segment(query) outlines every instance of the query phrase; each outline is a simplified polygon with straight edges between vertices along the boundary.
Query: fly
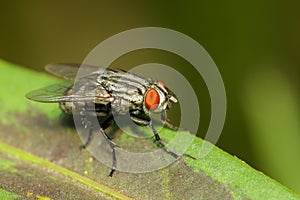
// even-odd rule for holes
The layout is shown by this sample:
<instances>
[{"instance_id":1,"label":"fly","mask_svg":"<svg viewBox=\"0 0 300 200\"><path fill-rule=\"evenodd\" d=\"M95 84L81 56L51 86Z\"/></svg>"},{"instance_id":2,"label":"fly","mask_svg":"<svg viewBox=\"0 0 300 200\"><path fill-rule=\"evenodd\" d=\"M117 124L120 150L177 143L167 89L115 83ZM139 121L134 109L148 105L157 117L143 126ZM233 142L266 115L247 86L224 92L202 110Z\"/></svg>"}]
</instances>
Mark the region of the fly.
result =
<instances>
[{"instance_id":1,"label":"fly","mask_svg":"<svg viewBox=\"0 0 300 200\"><path fill-rule=\"evenodd\" d=\"M160 113L161 123L175 130L179 130L166 119L166 110L170 108L173 103L177 103L177 99L171 95L167 87L163 82L141 77L135 74L119 70L105 69L100 67L85 65L83 68L83 76L77 78L76 83L73 83L81 64L50 64L45 67L46 71L56 76L64 79L70 81L56 84L30 92L26 96L28 99L40 102L51 103L58 102L62 111L67 114L80 115L82 123L89 131L88 139L82 147L87 147L91 141L93 136L93 124L89 121L87 116L91 116L96 114L101 126L99 130L109 144L112 150L112 155L113 163L109 176L112 176L116 168L117 163L115 150L117 146L107 135L104 130L115 122L114 116L121 116L128 113L132 121L139 125L151 127L154 137L154 141L158 143L163 150L175 158L180 156L166 148L154 126L149 113ZM194 159L191 155L183 154L183 155ZM93 103L93 109L90 107Z\"/></svg>"}]
</instances>

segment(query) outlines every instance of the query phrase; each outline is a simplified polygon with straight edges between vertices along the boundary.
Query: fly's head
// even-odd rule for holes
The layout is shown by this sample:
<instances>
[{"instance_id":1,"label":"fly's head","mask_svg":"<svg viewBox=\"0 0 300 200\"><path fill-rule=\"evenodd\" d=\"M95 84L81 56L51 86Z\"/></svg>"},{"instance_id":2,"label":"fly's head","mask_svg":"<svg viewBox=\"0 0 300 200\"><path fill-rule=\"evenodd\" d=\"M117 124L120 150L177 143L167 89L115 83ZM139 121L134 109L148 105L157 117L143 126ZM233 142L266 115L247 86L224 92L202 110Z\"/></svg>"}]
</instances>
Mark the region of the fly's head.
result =
<instances>
[{"instance_id":1,"label":"fly's head","mask_svg":"<svg viewBox=\"0 0 300 200\"><path fill-rule=\"evenodd\" d=\"M169 94L167 86L163 82L159 81L157 81L152 84L146 92L144 96L144 109L146 112L147 113L151 112L155 113L159 113L169 108L171 108L172 104L173 103L177 103L177 99L173 96Z\"/></svg>"}]
</instances>

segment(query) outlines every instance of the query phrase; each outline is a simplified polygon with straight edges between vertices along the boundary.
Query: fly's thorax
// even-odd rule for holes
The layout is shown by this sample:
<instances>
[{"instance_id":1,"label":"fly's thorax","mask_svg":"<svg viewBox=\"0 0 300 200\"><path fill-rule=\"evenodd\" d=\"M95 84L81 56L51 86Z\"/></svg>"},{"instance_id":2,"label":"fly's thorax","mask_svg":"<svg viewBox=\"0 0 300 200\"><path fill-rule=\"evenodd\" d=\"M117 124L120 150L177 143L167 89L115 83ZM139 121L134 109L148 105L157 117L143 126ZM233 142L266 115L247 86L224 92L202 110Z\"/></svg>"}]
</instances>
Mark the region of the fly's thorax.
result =
<instances>
[{"instance_id":1,"label":"fly's thorax","mask_svg":"<svg viewBox=\"0 0 300 200\"><path fill-rule=\"evenodd\" d=\"M87 85L81 85L80 87L76 86L73 85L67 89L66 90L64 95L72 97L70 100L71 101L63 101L59 102L60 109L65 113L69 115L76 114L77 114L85 108L89 106L88 104L91 103L93 103L93 101L79 100L76 98L78 95L82 95L84 90L86 90ZM89 95L87 94L88 95L84 97L86 97ZM87 90L88 92L90 91L88 90ZM94 89L93 91L95 91ZM94 105L93 107L95 107Z\"/></svg>"},{"instance_id":2,"label":"fly's thorax","mask_svg":"<svg viewBox=\"0 0 300 200\"><path fill-rule=\"evenodd\" d=\"M149 84L148 80L131 73L115 70L111 70L102 74L98 77L97 81L110 95L114 99L112 105L116 110L120 112L119 114L124 113L129 110L133 110L137 109L142 110L143 108L143 100L145 91Z\"/></svg>"}]
</instances>

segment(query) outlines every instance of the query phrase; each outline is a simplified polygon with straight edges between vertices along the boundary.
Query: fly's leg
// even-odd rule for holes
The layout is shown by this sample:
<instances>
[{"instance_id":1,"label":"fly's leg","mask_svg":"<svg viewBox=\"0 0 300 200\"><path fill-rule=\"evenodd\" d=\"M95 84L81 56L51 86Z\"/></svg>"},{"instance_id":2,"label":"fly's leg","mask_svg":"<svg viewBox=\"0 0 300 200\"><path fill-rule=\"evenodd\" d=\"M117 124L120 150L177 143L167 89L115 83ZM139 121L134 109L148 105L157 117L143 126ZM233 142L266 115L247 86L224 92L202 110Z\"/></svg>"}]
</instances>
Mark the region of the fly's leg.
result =
<instances>
[{"instance_id":1,"label":"fly's leg","mask_svg":"<svg viewBox=\"0 0 300 200\"><path fill-rule=\"evenodd\" d=\"M92 140L93 136L93 129L91 128L89 128L89 133L88 138L85 143L86 144L81 145L80 148L81 149L86 149L88 145L89 145Z\"/></svg>"},{"instance_id":2,"label":"fly's leg","mask_svg":"<svg viewBox=\"0 0 300 200\"><path fill-rule=\"evenodd\" d=\"M167 148L163 142L162 142L160 137L153 124L151 120L150 121L148 120L142 119L134 116L138 116L139 112L137 110L134 114L133 112L134 115L131 115L131 119L134 121L139 123L140 124L147 125L151 128L154 135L154 142L157 142L162 149L167 153L172 156L176 159L180 156L178 155Z\"/></svg>"},{"instance_id":3,"label":"fly's leg","mask_svg":"<svg viewBox=\"0 0 300 200\"><path fill-rule=\"evenodd\" d=\"M105 140L109 145L112 150L112 165L111 170L108 176L112 177L116 169L117 162L116 157L116 152L115 150L117 146L107 135L104 130L106 128L112 124L114 123L114 122L113 118L109 117L108 119L103 122L102 127L98 127L100 128L99 131L104 138ZM82 148L86 148L90 143L93 137L93 131L95 130L93 126L91 125L89 128L89 135L87 140L85 144L80 147Z\"/></svg>"},{"instance_id":4,"label":"fly's leg","mask_svg":"<svg viewBox=\"0 0 300 200\"><path fill-rule=\"evenodd\" d=\"M80 146L80 149L84 149L87 148L87 147L90 143L92 141L93 135L93 131L94 127L91 121L87 119L87 117L86 116L82 116L81 118L81 122L85 129L88 129L88 138L84 144ZM79 114L84 115L84 112L83 111Z\"/></svg>"},{"instance_id":5,"label":"fly's leg","mask_svg":"<svg viewBox=\"0 0 300 200\"><path fill-rule=\"evenodd\" d=\"M187 129L181 128L174 125L170 122L168 120L166 117L166 112L165 110L161 112L161 122L164 126L165 125L173 130L187 131Z\"/></svg>"},{"instance_id":6,"label":"fly's leg","mask_svg":"<svg viewBox=\"0 0 300 200\"><path fill-rule=\"evenodd\" d=\"M82 120L82 124L83 124L85 128L89 128L88 138L86 142L84 142L86 143L82 145L81 144L80 149L84 149L89 145L92 140L93 136L93 129L94 127L91 122L87 119L85 118L87 117L82 117L81 120ZM101 125L101 128L105 129L114 123L113 117L112 116L108 117Z\"/></svg>"},{"instance_id":7,"label":"fly's leg","mask_svg":"<svg viewBox=\"0 0 300 200\"><path fill-rule=\"evenodd\" d=\"M166 115L166 111L164 111L166 110L162 111L161 116L161 122L165 125L172 129L177 131L178 130L183 131L187 131L187 129L182 128L174 126L174 125L167 120ZM182 156L188 157L195 160L197 159L192 156L188 154L184 154L186 153L182 154ZM152 129L153 131L153 128Z\"/></svg>"},{"instance_id":8,"label":"fly's leg","mask_svg":"<svg viewBox=\"0 0 300 200\"><path fill-rule=\"evenodd\" d=\"M151 120L149 123L149 125L151 128L155 138L155 142L157 142L165 152L172 156L176 159L180 156L170 150L165 146L161 140L161 139L154 126Z\"/></svg>"},{"instance_id":9,"label":"fly's leg","mask_svg":"<svg viewBox=\"0 0 300 200\"><path fill-rule=\"evenodd\" d=\"M112 149L113 159L112 167L110 172L108 176L111 177L112 177L116 169L117 162L116 158L116 154L115 150L116 146L115 143L114 143L110 140L109 139L109 143Z\"/></svg>"},{"instance_id":10,"label":"fly's leg","mask_svg":"<svg viewBox=\"0 0 300 200\"><path fill-rule=\"evenodd\" d=\"M106 120L105 119L104 123L102 123L101 128L102 126L102 131L100 130L105 139L109 144L112 150L112 157L113 161L111 171L108 176L111 177L112 177L114 172L115 172L117 163L116 156L116 152L115 150L117 146L114 142L112 142L111 138L104 132L104 128L105 129L110 126L115 122L113 116L111 116Z\"/></svg>"},{"instance_id":11,"label":"fly's leg","mask_svg":"<svg viewBox=\"0 0 300 200\"><path fill-rule=\"evenodd\" d=\"M105 140L110 146L112 150L112 165L111 170L108 176L111 177L112 177L116 169L117 162L116 157L116 152L115 150L117 146L114 142L111 141L111 138L108 137L104 130L105 129L114 123L114 120L112 115L111 115L103 122L99 128L100 133L101 133ZM93 136L93 132L95 129L92 123L87 119L84 116L80 119L82 120L82 124L86 127L84 128L89 128L89 133L88 138L84 145L83 144L80 148L82 149L85 148L89 145L92 140ZM84 114L83 112L80 114ZM87 112L84 113L87 114Z\"/></svg>"},{"instance_id":12,"label":"fly's leg","mask_svg":"<svg viewBox=\"0 0 300 200\"><path fill-rule=\"evenodd\" d=\"M100 130L99 130L102 135L105 139L106 143L107 141L110 146L112 150L112 162L113 160L111 170L108 176L111 177L112 177L116 169L117 163L116 157L116 153L115 148L116 150L117 145L112 141L111 140L104 131L100 126Z\"/></svg>"},{"instance_id":13,"label":"fly's leg","mask_svg":"<svg viewBox=\"0 0 300 200\"><path fill-rule=\"evenodd\" d=\"M114 123L114 122L113 118L108 118L102 125L102 127L100 127L100 132L104 138L105 140L109 145L112 150L112 165L111 170L108 176L111 178L116 170L117 164L116 149L117 145L108 137L104 130L106 128L112 124ZM87 140L85 144L81 146L81 148L85 148L89 145L92 140L93 136L93 128L90 128L89 131L89 135Z\"/></svg>"}]
</instances>

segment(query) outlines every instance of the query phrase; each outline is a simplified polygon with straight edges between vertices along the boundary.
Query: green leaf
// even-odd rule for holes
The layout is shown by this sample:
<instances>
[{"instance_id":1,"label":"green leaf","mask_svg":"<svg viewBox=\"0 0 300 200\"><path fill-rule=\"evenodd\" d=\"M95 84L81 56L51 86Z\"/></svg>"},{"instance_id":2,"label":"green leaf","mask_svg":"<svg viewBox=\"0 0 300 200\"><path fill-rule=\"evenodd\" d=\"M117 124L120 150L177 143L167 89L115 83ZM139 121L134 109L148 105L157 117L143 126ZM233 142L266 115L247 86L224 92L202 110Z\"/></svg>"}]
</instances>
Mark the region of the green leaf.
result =
<instances>
[{"instance_id":1,"label":"green leaf","mask_svg":"<svg viewBox=\"0 0 300 200\"><path fill-rule=\"evenodd\" d=\"M19 195L12 193L2 189L0 189L0 199L11 200L12 200L16 199L20 197Z\"/></svg>"},{"instance_id":2,"label":"green leaf","mask_svg":"<svg viewBox=\"0 0 300 200\"><path fill-rule=\"evenodd\" d=\"M186 153L196 158L195 160L186 157L178 160L166 168L152 172L136 174L117 171L112 178L107 176L110 169L92 157L88 151L79 149L81 142L74 127L66 119L62 117L57 104L46 104L31 102L25 98L25 94L32 90L58 82L58 80L46 74L28 70L0 60L0 83L2 87L0 93L1 112L0 137L0 188L7 192L19 195L23 198L66 199L102 199L106 198L127 199L248 199L300 199L298 195L279 183L252 168L241 160L202 140L187 132L178 132L165 128L159 133L164 141L170 141L175 135L183 140L190 138L194 140ZM116 135L114 139L118 145L133 148L157 148L150 139L139 142L126 134ZM203 144L213 148L206 157L200 158L199 153Z\"/></svg>"}]
</instances>

